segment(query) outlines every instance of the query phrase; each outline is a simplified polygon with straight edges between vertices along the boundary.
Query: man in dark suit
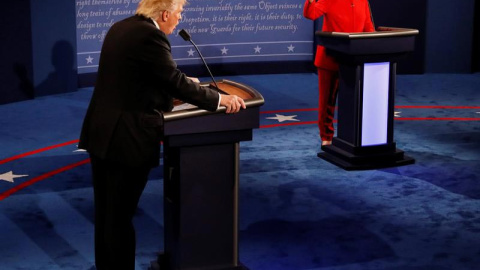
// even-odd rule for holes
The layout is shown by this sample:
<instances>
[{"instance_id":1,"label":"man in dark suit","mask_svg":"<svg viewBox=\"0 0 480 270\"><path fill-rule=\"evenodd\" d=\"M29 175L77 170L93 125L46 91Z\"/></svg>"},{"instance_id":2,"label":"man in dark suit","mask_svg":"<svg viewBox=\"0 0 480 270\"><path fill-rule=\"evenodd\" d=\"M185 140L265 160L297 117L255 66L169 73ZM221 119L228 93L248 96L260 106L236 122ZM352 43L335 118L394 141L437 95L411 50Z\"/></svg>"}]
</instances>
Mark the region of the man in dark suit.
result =
<instances>
[{"instance_id":1,"label":"man in dark suit","mask_svg":"<svg viewBox=\"0 0 480 270\"><path fill-rule=\"evenodd\" d=\"M179 70L172 58L170 44L166 36L172 33L179 22L185 0L141 0L135 15L114 24L107 34L102 48L97 81L81 132L79 148L88 150L91 158L95 208L95 259L97 269L134 269L135 259L135 233L132 221L140 197L146 184L151 167L158 166L163 122L162 112L172 111L174 97L207 110L214 111L220 106L226 106L226 113L235 113L246 106L242 99L233 95L222 95L211 89L199 85L197 80L189 78Z\"/></svg>"}]
</instances>

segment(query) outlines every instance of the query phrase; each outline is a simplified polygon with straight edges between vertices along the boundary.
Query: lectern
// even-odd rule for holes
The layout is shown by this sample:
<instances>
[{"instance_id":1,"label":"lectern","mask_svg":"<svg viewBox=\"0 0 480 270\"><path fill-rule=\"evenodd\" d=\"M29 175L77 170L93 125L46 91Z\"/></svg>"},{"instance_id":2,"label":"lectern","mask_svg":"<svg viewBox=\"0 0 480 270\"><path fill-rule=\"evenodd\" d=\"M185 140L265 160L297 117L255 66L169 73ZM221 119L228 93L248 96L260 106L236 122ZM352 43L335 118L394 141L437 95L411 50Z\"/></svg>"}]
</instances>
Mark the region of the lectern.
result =
<instances>
[{"instance_id":1,"label":"lectern","mask_svg":"<svg viewBox=\"0 0 480 270\"><path fill-rule=\"evenodd\" d=\"M164 251L152 265L152 269L169 270L227 270L248 269L240 263L238 255L238 196L239 174L239 141L252 140L252 130L259 127L259 110L264 101L262 95L249 86L231 81L225 80L218 83L219 88L226 94L236 94L244 99L247 107L236 114L225 114L225 107L213 113L194 108L165 113L164 120L163 160L164 172L164 228L165 234Z\"/></svg>"},{"instance_id":2,"label":"lectern","mask_svg":"<svg viewBox=\"0 0 480 270\"><path fill-rule=\"evenodd\" d=\"M399 59L409 52L414 51L415 36L418 35L418 30L414 29L379 27L376 32L360 33L316 32L321 44L327 49L327 53L335 58L339 64L338 117L337 136L333 138L331 146L322 146L323 152L318 153L319 157L347 170L354 170L369 169L398 166L415 163L413 159L405 155L403 151L397 149L394 139L394 113L396 78L396 64Z\"/></svg>"}]
</instances>

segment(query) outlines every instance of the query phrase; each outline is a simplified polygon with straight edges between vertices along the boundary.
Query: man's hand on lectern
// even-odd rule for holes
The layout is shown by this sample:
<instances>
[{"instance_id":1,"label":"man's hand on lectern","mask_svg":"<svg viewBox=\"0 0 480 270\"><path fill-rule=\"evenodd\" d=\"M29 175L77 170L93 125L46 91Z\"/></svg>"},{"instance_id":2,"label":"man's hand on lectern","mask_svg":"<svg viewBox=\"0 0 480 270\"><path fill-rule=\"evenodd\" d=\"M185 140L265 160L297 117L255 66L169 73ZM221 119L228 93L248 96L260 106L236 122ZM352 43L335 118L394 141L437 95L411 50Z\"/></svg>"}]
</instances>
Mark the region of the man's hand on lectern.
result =
<instances>
[{"instance_id":1,"label":"man's hand on lectern","mask_svg":"<svg viewBox=\"0 0 480 270\"><path fill-rule=\"evenodd\" d=\"M226 113L238 113L241 108L246 109L246 107L245 103L243 99L235 95L225 95L221 94L221 98L220 105L221 105L226 107Z\"/></svg>"}]
</instances>

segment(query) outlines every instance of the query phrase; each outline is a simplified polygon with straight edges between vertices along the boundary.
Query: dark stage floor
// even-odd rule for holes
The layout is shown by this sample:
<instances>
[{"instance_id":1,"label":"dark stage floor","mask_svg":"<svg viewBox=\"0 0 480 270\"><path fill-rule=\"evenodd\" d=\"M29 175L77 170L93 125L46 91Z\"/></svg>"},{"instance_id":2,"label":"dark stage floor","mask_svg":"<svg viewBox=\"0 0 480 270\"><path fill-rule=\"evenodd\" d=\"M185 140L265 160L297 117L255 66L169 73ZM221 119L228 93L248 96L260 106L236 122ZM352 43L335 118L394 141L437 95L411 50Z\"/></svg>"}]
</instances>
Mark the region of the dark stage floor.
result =
<instances>
[{"instance_id":1,"label":"dark stage floor","mask_svg":"<svg viewBox=\"0 0 480 270\"><path fill-rule=\"evenodd\" d=\"M397 83L395 138L398 147L417 160L415 164L396 168L361 171L345 171L317 157L320 145L316 123L317 91L316 74L292 74L237 76L228 78L251 86L263 94L266 102L261 111L261 129L255 130L253 141L240 143L240 260L252 270L351 270L356 269L403 270L475 270L480 266L480 74L463 74L399 75ZM93 266L93 207L88 154L77 149L79 130L93 89L87 88L74 93L51 96L0 106L0 269L52 270L89 269ZM135 221L137 230L137 269L147 269L157 252L163 249L163 179L160 166L153 171L142 198Z\"/></svg>"}]
</instances>

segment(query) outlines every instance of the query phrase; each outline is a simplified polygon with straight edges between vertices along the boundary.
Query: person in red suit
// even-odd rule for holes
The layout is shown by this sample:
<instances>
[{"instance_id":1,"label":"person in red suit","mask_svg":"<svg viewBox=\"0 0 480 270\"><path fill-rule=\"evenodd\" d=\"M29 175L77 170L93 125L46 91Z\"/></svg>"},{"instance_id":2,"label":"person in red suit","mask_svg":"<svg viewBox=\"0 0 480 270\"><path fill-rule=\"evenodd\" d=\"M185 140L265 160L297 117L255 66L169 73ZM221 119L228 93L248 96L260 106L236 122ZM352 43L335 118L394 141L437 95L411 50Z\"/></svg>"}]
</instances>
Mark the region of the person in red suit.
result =
<instances>
[{"instance_id":1,"label":"person in red suit","mask_svg":"<svg viewBox=\"0 0 480 270\"><path fill-rule=\"evenodd\" d=\"M375 32L368 0L306 0L304 7L304 17L308 19L315 20L323 16L323 24L322 31L329 32ZM327 55L325 47L318 45L314 64L318 69L319 91L319 102L318 123L322 145L330 145L334 134L333 122L338 86L338 64L331 56Z\"/></svg>"}]
</instances>

